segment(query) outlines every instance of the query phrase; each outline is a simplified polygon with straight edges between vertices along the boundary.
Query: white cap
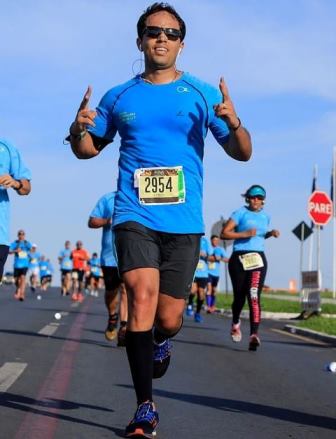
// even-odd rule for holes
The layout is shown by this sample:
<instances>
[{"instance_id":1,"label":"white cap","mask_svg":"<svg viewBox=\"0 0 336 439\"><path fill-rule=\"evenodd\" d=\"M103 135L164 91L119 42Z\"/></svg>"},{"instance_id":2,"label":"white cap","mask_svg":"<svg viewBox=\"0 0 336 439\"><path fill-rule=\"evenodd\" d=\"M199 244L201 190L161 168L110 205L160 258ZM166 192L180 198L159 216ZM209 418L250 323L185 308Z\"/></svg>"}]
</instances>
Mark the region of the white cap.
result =
<instances>
[{"instance_id":1,"label":"white cap","mask_svg":"<svg viewBox=\"0 0 336 439\"><path fill-rule=\"evenodd\" d=\"M32 244L32 248L33 247L37 248L37 245L36 244Z\"/></svg>"}]
</instances>

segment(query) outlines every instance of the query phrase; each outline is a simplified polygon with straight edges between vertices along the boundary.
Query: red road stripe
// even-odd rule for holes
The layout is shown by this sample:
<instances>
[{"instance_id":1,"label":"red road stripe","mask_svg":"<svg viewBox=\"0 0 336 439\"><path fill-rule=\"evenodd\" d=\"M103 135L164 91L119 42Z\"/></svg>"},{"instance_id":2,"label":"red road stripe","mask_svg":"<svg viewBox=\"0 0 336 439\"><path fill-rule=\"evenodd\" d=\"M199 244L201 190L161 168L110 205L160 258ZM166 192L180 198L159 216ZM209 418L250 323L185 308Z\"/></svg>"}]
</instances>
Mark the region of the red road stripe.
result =
<instances>
[{"instance_id":1,"label":"red road stripe","mask_svg":"<svg viewBox=\"0 0 336 439\"><path fill-rule=\"evenodd\" d=\"M60 353L56 359L50 372L40 389L36 399L39 403L44 400L46 401L46 408L37 408L35 413L32 411L28 412L15 436L15 439L53 439L58 422L57 415L61 409L54 406L53 399L58 400L63 400L68 388L73 369L75 357L80 345L80 338L84 324L87 318L87 311L92 301L88 300L83 305L80 313L76 318L69 332L68 336L69 340L65 341L63 345ZM48 403L51 399L53 407L48 407ZM43 410L46 414L39 414Z\"/></svg>"}]
</instances>

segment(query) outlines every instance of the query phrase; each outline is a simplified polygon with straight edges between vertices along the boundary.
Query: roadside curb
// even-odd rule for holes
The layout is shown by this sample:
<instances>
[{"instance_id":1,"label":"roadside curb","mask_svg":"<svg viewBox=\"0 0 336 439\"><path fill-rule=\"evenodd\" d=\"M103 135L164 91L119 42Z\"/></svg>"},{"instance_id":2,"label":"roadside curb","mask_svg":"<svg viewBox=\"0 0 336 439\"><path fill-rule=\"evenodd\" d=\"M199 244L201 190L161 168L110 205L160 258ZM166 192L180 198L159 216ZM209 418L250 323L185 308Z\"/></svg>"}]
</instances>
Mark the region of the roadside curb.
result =
<instances>
[{"instance_id":1,"label":"roadside curb","mask_svg":"<svg viewBox=\"0 0 336 439\"><path fill-rule=\"evenodd\" d=\"M301 328L295 325L286 324L283 329L287 332L294 334L300 335L321 341L322 341L336 347L336 336L329 335L305 328ZM281 321L282 320L291 320L297 317L298 313L282 313L266 312L262 312L262 318ZM220 315L228 317L232 317L231 311L229 310L220 309L219 311ZM241 314L241 318L245 319L249 319L249 311L244 310Z\"/></svg>"},{"instance_id":2,"label":"roadside curb","mask_svg":"<svg viewBox=\"0 0 336 439\"><path fill-rule=\"evenodd\" d=\"M284 330L293 334L296 334L322 341L336 347L336 336L329 335L305 328L301 328L297 326L293 325L287 325L289 324L285 325Z\"/></svg>"}]
</instances>

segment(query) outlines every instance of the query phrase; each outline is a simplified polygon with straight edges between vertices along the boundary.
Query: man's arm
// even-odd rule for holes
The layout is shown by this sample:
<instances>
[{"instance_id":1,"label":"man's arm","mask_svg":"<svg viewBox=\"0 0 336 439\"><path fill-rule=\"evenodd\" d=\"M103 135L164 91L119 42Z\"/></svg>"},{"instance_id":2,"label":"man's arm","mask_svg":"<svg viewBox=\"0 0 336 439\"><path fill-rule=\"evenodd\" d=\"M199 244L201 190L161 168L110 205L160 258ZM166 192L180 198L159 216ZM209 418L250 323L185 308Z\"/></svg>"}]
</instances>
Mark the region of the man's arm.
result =
<instances>
[{"instance_id":1,"label":"man's arm","mask_svg":"<svg viewBox=\"0 0 336 439\"><path fill-rule=\"evenodd\" d=\"M100 228L111 224L111 218L104 218L90 217L88 221L88 227L91 228Z\"/></svg>"},{"instance_id":2,"label":"man's arm","mask_svg":"<svg viewBox=\"0 0 336 439\"><path fill-rule=\"evenodd\" d=\"M31 185L29 180L25 179L14 179L11 175L7 174L0 176L0 186L2 186L6 188L6 189L11 188L12 188L17 191L18 195L27 195L30 193L31 189Z\"/></svg>"},{"instance_id":3,"label":"man's arm","mask_svg":"<svg viewBox=\"0 0 336 439\"><path fill-rule=\"evenodd\" d=\"M247 161L250 159L252 152L252 148L251 137L247 129L243 127L239 118L236 113L233 103L229 95L228 89L222 77L220 80L219 86L222 96L222 102L214 106L215 114L226 122L230 130L230 134L228 143L222 145L227 154L234 159L241 161Z\"/></svg>"}]
</instances>

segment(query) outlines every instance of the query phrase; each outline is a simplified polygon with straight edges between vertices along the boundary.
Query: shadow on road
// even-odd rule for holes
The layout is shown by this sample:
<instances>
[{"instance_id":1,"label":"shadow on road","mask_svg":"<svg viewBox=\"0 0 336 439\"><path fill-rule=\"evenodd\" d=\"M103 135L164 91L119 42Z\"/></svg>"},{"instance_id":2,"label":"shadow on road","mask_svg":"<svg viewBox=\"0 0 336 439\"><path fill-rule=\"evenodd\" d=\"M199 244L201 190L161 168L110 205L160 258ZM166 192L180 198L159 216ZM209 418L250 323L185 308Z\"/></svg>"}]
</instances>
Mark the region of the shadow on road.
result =
<instances>
[{"instance_id":1,"label":"shadow on road","mask_svg":"<svg viewBox=\"0 0 336 439\"><path fill-rule=\"evenodd\" d=\"M117 347L107 342L101 342L88 339L85 339L81 338L77 339L66 337L62 337L51 335L45 335L30 331L22 331L14 330L0 329L0 333L2 333L23 336L21 335L33 337L44 338L50 340L50 339L64 341L73 341L82 344L94 345L97 346L110 349L115 349L119 350ZM100 333L102 333L101 330Z\"/></svg>"},{"instance_id":2,"label":"shadow on road","mask_svg":"<svg viewBox=\"0 0 336 439\"><path fill-rule=\"evenodd\" d=\"M83 408L112 413L114 410L104 407L62 400L54 399L36 400L32 398L10 393L0 394L0 406L31 413L37 415L49 417L78 424L106 429L106 430L114 432L118 436L123 437L124 433L124 430L90 421L73 417L60 413L59 410L75 410Z\"/></svg>"},{"instance_id":3,"label":"shadow on road","mask_svg":"<svg viewBox=\"0 0 336 439\"><path fill-rule=\"evenodd\" d=\"M316 415L288 409L249 402L215 397L189 394L185 394L156 389L153 393L157 396L213 408L219 410L244 414L244 413L248 413L294 423L322 428L332 430L336 430L336 419L324 416ZM128 385L118 385L122 388L132 389L132 387Z\"/></svg>"}]
</instances>

